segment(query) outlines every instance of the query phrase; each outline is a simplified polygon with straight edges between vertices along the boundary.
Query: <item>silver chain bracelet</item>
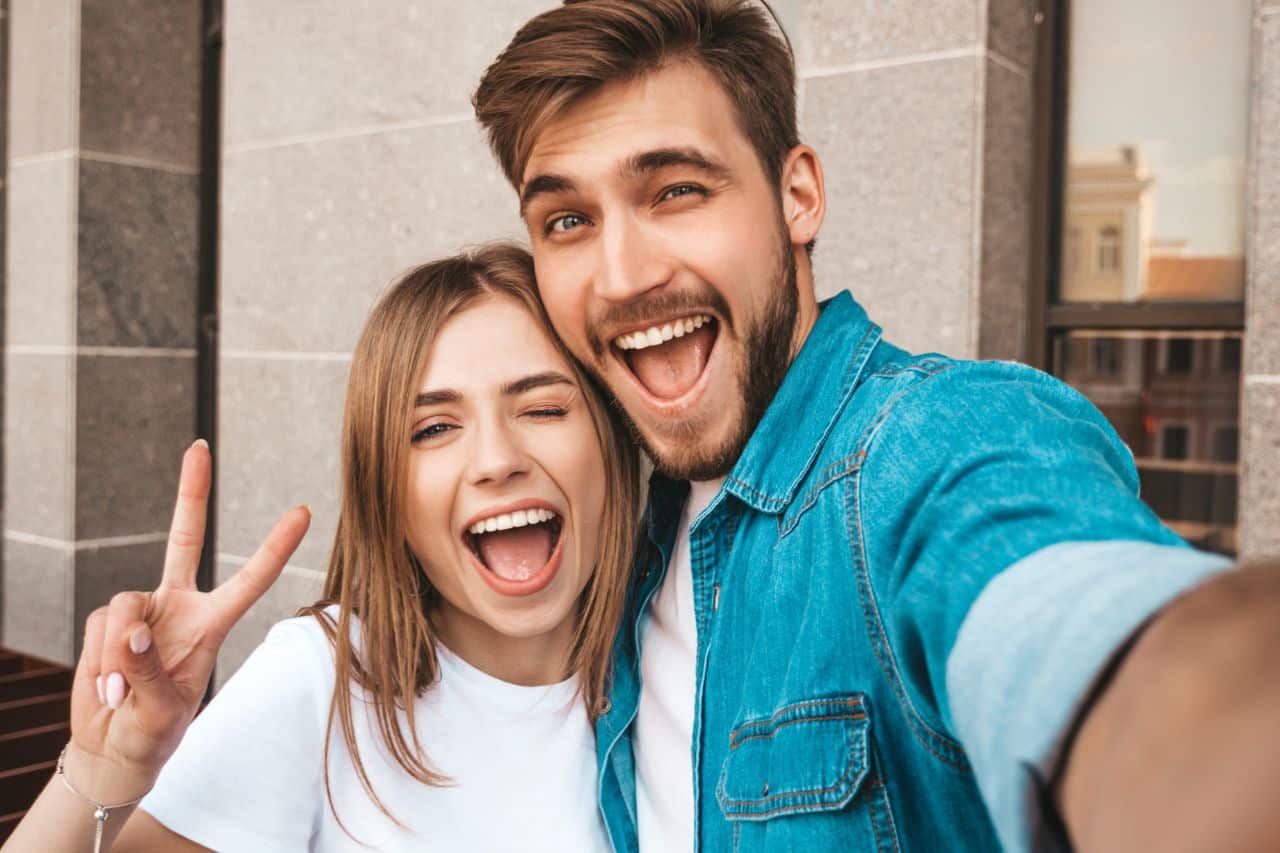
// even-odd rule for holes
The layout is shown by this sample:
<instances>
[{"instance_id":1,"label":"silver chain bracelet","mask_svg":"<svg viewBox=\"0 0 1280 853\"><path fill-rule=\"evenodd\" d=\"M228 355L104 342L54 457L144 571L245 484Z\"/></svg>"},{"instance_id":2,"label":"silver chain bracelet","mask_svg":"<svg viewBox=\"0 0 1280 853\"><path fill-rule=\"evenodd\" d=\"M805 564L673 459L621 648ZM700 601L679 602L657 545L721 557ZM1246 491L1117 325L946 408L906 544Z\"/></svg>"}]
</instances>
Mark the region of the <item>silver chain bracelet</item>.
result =
<instances>
[{"instance_id":1,"label":"silver chain bracelet","mask_svg":"<svg viewBox=\"0 0 1280 853\"><path fill-rule=\"evenodd\" d=\"M96 802L79 791L71 784L64 771L64 761L70 742L63 749L59 755L56 766L56 775L71 792L94 808L93 816L95 821L94 853L101 853L101 847L105 824L112 810L135 805L141 801L142 797L119 803L108 805Z\"/></svg>"}]
</instances>

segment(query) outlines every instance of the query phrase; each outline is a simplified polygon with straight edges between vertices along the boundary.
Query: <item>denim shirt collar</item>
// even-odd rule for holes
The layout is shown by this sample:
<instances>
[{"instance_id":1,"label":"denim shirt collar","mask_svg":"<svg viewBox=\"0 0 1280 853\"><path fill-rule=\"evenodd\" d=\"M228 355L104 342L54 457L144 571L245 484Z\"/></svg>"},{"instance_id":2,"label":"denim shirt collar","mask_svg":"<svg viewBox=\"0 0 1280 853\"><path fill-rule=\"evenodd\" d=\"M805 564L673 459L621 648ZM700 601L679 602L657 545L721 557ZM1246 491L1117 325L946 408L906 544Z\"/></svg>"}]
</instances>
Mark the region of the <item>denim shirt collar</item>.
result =
<instances>
[{"instance_id":1,"label":"denim shirt collar","mask_svg":"<svg viewBox=\"0 0 1280 853\"><path fill-rule=\"evenodd\" d=\"M726 482L724 489L759 512L774 514L782 512L794 498L797 489L819 453L827 435L848 402L881 335L881 329L869 319L865 311L846 290L820 305L819 317Z\"/></svg>"}]
</instances>

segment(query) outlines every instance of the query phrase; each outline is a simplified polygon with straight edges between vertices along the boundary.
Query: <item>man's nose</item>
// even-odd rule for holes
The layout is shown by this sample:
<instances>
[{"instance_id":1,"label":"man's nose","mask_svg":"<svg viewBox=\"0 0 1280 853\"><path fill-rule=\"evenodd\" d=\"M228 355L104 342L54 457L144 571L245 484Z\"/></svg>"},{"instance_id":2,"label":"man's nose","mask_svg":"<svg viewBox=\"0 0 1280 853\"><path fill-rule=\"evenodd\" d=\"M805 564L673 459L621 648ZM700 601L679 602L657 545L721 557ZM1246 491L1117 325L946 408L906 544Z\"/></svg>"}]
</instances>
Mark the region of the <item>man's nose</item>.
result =
<instances>
[{"instance_id":1,"label":"man's nose","mask_svg":"<svg viewBox=\"0 0 1280 853\"><path fill-rule=\"evenodd\" d=\"M507 424L499 422L477 426L468 473L468 478L473 485L499 485L528 473L529 469L528 456Z\"/></svg>"},{"instance_id":2,"label":"man's nose","mask_svg":"<svg viewBox=\"0 0 1280 853\"><path fill-rule=\"evenodd\" d=\"M620 303L627 302L649 291L667 284L672 277L673 267L669 254L663 249L662 241L644 224L629 216L615 217L604 226L604 234L599 242L600 256L594 287L597 297L610 302Z\"/></svg>"}]
</instances>

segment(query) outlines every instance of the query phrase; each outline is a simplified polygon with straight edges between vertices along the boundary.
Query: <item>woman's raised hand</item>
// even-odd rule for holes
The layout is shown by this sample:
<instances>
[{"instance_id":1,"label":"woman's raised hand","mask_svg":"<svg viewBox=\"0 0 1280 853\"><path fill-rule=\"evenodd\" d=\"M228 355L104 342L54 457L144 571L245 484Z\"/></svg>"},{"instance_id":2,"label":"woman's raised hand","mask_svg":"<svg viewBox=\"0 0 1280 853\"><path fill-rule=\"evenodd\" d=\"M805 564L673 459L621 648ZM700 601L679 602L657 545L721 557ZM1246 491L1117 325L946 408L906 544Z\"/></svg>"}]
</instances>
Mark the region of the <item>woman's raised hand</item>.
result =
<instances>
[{"instance_id":1,"label":"woman's raised hand","mask_svg":"<svg viewBox=\"0 0 1280 853\"><path fill-rule=\"evenodd\" d=\"M184 455L176 505L159 586L152 592L122 592L90 615L85 626L84 645L74 679L71 710L72 742L67 755L67 774L84 793L102 803L135 798L147 790L180 741L203 697L220 645L236 622L276 579L308 529L311 514L305 506L286 511L248 562L221 586L208 593L197 590L196 579L204 539L212 463L207 445L199 440Z\"/></svg>"}]
</instances>

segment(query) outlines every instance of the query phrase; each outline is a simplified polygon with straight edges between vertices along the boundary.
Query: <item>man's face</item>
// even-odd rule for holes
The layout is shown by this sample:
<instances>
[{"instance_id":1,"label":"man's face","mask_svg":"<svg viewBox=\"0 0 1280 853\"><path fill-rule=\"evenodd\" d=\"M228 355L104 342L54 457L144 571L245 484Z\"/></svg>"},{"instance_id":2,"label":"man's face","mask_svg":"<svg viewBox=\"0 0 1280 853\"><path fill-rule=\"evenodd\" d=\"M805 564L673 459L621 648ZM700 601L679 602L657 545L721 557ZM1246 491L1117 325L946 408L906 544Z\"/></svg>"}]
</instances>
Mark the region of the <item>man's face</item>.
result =
<instances>
[{"instance_id":1,"label":"man's face","mask_svg":"<svg viewBox=\"0 0 1280 853\"><path fill-rule=\"evenodd\" d=\"M728 473L786 373L799 334L806 333L816 312L811 286L797 292L795 232L785 223L779 194L739 126L733 104L708 71L694 64L677 64L628 82L608 85L563 111L537 137L524 172L521 190L523 214L531 236L540 293L557 331L573 353L610 388L660 471L678 478L706 479Z\"/></svg>"}]
</instances>

